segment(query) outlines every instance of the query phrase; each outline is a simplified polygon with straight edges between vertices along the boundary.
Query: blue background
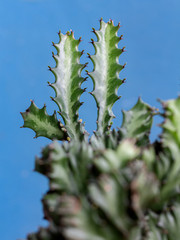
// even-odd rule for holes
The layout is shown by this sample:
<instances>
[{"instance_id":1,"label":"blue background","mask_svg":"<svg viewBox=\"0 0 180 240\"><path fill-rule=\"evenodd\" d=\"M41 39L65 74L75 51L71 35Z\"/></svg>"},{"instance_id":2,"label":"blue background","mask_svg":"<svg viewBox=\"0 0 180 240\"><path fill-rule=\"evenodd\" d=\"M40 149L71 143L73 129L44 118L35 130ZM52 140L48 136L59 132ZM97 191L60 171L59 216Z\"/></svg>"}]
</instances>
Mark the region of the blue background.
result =
<instances>
[{"instance_id":1,"label":"blue background","mask_svg":"<svg viewBox=\"0 0 180 240\"><path fill-rule=\"evenodd\" d=\"M30 99L34 100L38 107L42 107L45 102L50 115L56 107L49 97L54 95L53 90L47 86L47 81L54 82L54 77L47 69L47 65L54 66L54 61L51 56L51 51L55 51L50 42L58 42L58 37L57 33L60 28L63 33L70 29L74 30L76 39L82 36L83 40L80 46L80 50L84 49L88 52L93 53L92 45L88 43L93 36L91 32L91 27L99 28L99 20L101 16L106 21L112 18L116 25L120 20L122 27L118 33L124 35L124 40L120 42L121 47L126 46L127 51L120 59L121 63L127 62L127 68L121 72L120 77L127 78L126 83L119 90L119 94L123 96L120 101L114 105L114 112L117 117L114 122L114 126L120 126L121 120L121 109L128 109L134 105L139 95L152 106L160 107L156 99L160 98L164 100L177 97L180 89L180 0L92 0L88 1L82 0L70 0L66 1L56 0L0 0L0 109L1 113L0 126L0 238L4 240L23 239L29 232L36 231L38 227L48 225L43 219L42 208L40 200L48 187L47 179L37 173L33 172L35 155L39 155L42 147L51 142L44 138L33 139L34 133L31 129L19 129L23 122L19 112L24 111L30 104ZM86 93L80 99L86 103L81 107L80 114L81 118L86 122L86 129L91 133L96 127L96 108L94 99ZM160 132L156 125L162 119L155 117L151 138L152 142ZM92 91L92 84L90 80L82 85L88 87L88 91ZM86 62L87 58L83 57L81 62ZM91 70L91 63L87 69Z\"/></svg>"}]
</instances>

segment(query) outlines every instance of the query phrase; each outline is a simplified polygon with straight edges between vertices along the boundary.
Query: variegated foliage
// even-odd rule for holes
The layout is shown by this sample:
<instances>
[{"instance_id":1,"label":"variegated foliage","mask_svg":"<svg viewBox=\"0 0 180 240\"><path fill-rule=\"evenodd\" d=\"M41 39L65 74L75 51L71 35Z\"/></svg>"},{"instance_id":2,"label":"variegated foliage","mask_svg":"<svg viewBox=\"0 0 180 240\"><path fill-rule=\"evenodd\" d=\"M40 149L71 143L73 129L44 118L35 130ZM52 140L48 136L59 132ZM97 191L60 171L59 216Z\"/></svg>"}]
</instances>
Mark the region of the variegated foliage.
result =
<instances>
[{"instance_id":1,"label":"variegated foliage","mask_svg":"<svg viewBox=\"0 0 180 240\"><path fill-rule=\"evenodd\" d=\"M91 40L95 50L95 54L89 57L94 65L93 71L87 74L93 79L94 87L92 92L97 104L97 129L89 140L81 120L79 120L78 110L81 104L79 98L84 91L80 86L85 79L81 76L81 71L87 65L79 63L82 52L77 51L80 40L74 40L73 31L64 35L59 32L60 42L54 45L57 51L57 55L52 54L56 62L56 68L49 68L55 74L55 83L48 83L55 91L55 101L59 108L63 123L58 120L55 112L51 117L47 114L45 105L41 110L37 108L33 101L27 111L22 114L24 121L24 126L33 129L36 133L36 137L43 136L51 139L64 140L61 144L56 141L44 148L41 157L36 159L35 170L49 178L49 190L43 198L44 217L49 223L48 227L41 228L35 233L28 235L27 240L143 240L174 240L180 238L180 147L180 98L162 102L163 112L159 112L145 103L139 98L134 107L128 111L123 111L122 125L116 130L111 130L111 122L114 116L112 112L113 105L119 98L117 94L118 87L125 81L119 79L119 73L125 66L119 64L119 57L125 48L119 49L117 44L123 38L116 35L120 25L115 26L111 20L107 24L101 20L99 30L92 29L98 40ZM161 125L162 132L160 136L153 144L149 138L154 115L161 115L165 119Z\"/></svg>"}]
</instances>

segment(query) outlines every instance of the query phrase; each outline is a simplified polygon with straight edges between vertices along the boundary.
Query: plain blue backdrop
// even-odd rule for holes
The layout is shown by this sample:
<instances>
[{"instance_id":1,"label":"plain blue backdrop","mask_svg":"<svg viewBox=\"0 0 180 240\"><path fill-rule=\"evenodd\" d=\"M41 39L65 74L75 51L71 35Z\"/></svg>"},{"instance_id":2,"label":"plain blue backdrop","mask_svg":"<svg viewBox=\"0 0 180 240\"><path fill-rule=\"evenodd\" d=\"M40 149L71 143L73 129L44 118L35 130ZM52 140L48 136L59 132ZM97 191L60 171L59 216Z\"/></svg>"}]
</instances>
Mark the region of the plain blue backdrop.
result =
<instances>
[{"instance_id":1,"label":"plain blue backdrop","mask_svg":"<svg viewBox=\"0 0 180 240\"><path fill-rule=\"evenodd\" d=\"M47 70L49 65L54 67L54 62L51 56L53 49L51 42L58 42L58 37L57 33L60 28L63 34L70 29L74 30L76 39L82 36L83 41L80 46L80 50L84 49L88 52L93 53L92 45L88 43L93 36L92 27L99 28L99 20L101 16L106 21L112 18L116 25L120 20L122 27L118 33L124 35L124 40L120 42L121 47L126 46L127 51L120 59L121 64L127 62L127 68L120 73L121 78L127 77L126 83L119 90L119 95L123 96L113 109L117 118L114 121L114 128L121 125L121 110L131 108L140 96L152 106L160 107L156 99L160 98L164 100L177 97L180 89L180 0L174 0L68 0L64 1L58 0L0 0L0 110L1 114L0 125L0 239L6 240L19 239L24 239L29 232L36 231L38 227L48 225L43 219L42 207L40 200L48 187L47 179L33 171L35 155L39 155L42 148L51 141L43 138L33 139L34 133L31 129L19 129L23 122L19 112L24 111L30 104L30 99L34 100L38 107L42 107L45 102L50 115L56 107L49 97L54 95L53 90L47 86L47 81L53 82L55 77ZM80 108L80 116L86 123L86 129L91 133L96 127L96 108L94 99L86 93L80 99L86 103ZM151 138L152 142L160 132L156 124L162 120L155 117ZM88 91L92 91L92 83L90 79L82 85L86 87ZM86 56L80 61L87 62ZM90 63L88 71L93 67Z\"/></svg>"}]
</instances>

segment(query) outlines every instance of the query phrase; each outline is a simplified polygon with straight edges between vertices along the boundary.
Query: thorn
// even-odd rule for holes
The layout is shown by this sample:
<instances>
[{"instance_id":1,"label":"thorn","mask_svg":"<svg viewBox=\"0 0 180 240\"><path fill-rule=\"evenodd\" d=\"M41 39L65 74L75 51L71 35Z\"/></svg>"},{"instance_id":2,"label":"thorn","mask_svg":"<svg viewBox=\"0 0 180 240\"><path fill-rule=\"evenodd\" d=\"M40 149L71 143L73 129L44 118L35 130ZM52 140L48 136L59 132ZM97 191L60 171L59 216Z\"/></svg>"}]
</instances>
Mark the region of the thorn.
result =
<instances>
[{"instance_id":1,"label":"thorn","mask_svg":"<svg viewBox=\"0 0 180 240\"><path fill-rule=\"evenodd\" d=\"M82 41L82 37L80 37L79 40L80 43Z\"/></svg>"},{"instance_id":2,"label":"thorn","mask_svg":"<svg viewBox=\"0 0 180 240\"><path fill-rule=\"evenodd\" d=\"M94 44L94 39L91 38L91 43Z\"/></svg>"},{"instance_id":3,"label":"thorn","mask_svg":"<svg viewBox=\"0 0 180 240\"><path fill-rule=\"evenodd\" d=\"M125 67L127 63L126 62L123 66L124 69Z\"/></svg>"},{"instance_id":4,"label":"thorn","mask_svg":"<svg viewBox=\"0 0 180 240\"><path fill-rule=\"evenodd\" d=\"M54 99L51 95L50 97L53 102L54 100Z\"/></svg>"},{"instance_id":5,"label":"thorn","mask_svg":"<svg viewBox=\"0 0 180 240\"><path fill-rule=\"evenodd\" d=\"M100 21L100 24L103 20L102 16L99 21Z\"/></svg>"},{"instance_id":6,"label":"thorn","mask_svg":"<svg viewBox=\"0 0 180 240\"><path fill-rule=\"evenodd\" d=\"M52 69L49 65L48 67L48 70L51 71L52 71Z\"/></svg>"},{"instance_id":7,"label":"thorn","mask_svg":"<svg viewBox=\"0 0 180 240\"><path fill-rule=\"evenodd\" d=\"M92 32L95 33L96 32L94 27L93 29L92 27Z\"/></svg>"},{"instance_id":8,"label":"thorn","mask_svg":"<svg viewBox=\"0 0 180 240\"><path fill-rule=\"evenodd\" d=\"M125 83L126 79L125 77L122 81L122 83Z\"/></svg>"},{"instance_id":9,"label":"thorn","mask_svg":"<svg viewBox=\"0 0 180 240\"><path fill-rule=\"evenodd\" d=\"M99 122L97 119L96 123L98 124Z\"/></svg>"},{"instance_id":10,"label":"thorn","mask_svg":"<svg viewBox=\"0 0 180 240\"><path fill-rule=\"evenodd\" d=\"M82 56L84 54L84 50L82 50L81 53Z\"/></svg>"},{"instance_id":11,"label":"thorn","mask_svg":"<svg viewBox=\"0 0 180 240\"><path fill-rule=\"evenodd\" d=\"M120 23L119 21L118 25L119 29L121 27Z\"/></svg>"},{"instance_id":12,"label":"thorn","mask_svg":"<svg viewBox=\"0 0 180 240\"><path fill-rule=\"evenodd\" d=\"M83 82L87 81L88 77L85 77L83 81Z\"/></svg>"},{"instance_id":13,"label":"thorn","mask_svg":"<svg viewBox=\"0 0 180 240\"><path fill-rule=\"evenodd\" d=\"M88 56L87 57L91 59L91 56L88 52L87 54Z\"/></svg>"},{"instance_id":14,"label":"thorn","mask_svg":"<svg viewBox=\"0 0 180 240\"><path fill-rule=\"evenodd\" d=\"M52 86L52 85L48 80L47 84L48 82L48 86Z\"/></svg>"},{"instance_id":15,"label":"thorn","mask_svg":"<svg viewBox=\"0 0 180 240\"><path fill-rule=\"evenodd\" d=\"M24 128L24 125L20 127L20 128Z\"/></svg>"},{"instance_id":16,"label":"thorn","mask_svg":"<svg viewBox=\"0 0 180 240\"><path fill-rule=\"evenodd\" d=\"M96 132L94 129L93 131L94 135Z\"/></svg>"},{"instance_id":17,"label":"thorn","mask_svg":"<svg viewBox=\"0 0 180 240\"><path fill-rule=\"evenodd\" d=\"M69 37L70 33L69 30L68 32L67 30L66 35L68 35Z\"/></svg>"},{"instance_id":18,"label":"thorn","mask_svg":"<svg viewBox=\"0 0 180 240\"><path fill-rule=\"evenodd\" d=\"M53 42L52 41L52 46L56 47L55 46L55 43Z\"/></svg>"},{"instance_id":19,"label":"thorn","mask_svg":"<svg viewBox=\"0 0 180 240\"><path fill-rule=\"evenodd\" d=\"M89 41L90 44L94 45L94 40L92 38L90 43Z\"/></svg>"},{"instance_id":20,"label":"thorn","mask_svg":"<svg viewBox=\"0 0 180 240\"><path fill-rule=\"evenodd\" d=\"M122 49L122 52L125 52L125 45Z\"/></svg>"},{"instance_id":21,"label":"thorn","mask_svg":"<svg viewBox=\"0 0 180 240\"><path fill-rule=\"evenodd\" d=\"M83 92L87 92L86 91L87 88L84 88L83 91Z\"/></svg>"},{"instance_id":22,"label":"thorn","mask_svg":"<svg viewBox=\"0 0 180 240\"><path fill-rule=\"evenodd\" d=\"M121 41L123 39L123 35L122 35L119 37Z\"/></svg>"},{"instance_id":23,"label":"thorn","mask_svg":"<svg viewBox=\"0 0 180 240\"><path fill-rule=\"evenodd\" d=\"M44 108L46 108L46 104L44 104Z\"/></svg>"},{"instance_id":24,"label":"thorn","mask_svg":"<svg viewBox=\"0 0 180 240\"><path fill-rule=\"evenodd\" d=\"M80 102L80 106L84 104L84 102Z\"/></svg>"},{"instance_id":25,"label":"thorn","mask_svg":"<svg viewBox=\"0 0 180 240\"><path fill-rule=\"evenodd\" d=\"M118 101L121 97L122 96L118 96Z\"/></svg>"},{"instance_id":26,"label":"thorn","mask_svg":"<svg viewBox=\"0 0 180 240\"><path fill-rule=\"evenodd\" d=\"M112 25L114 26L114 23L112 19L109 20Z\"/></svg>"},{"instance_id":27,"label":"thorn","mask_svg":"<svg viewBox=\"0 0 180 240\"><path fill-rule=\"evenodd\" d=\"M82 119L78 119L80 120L77 122L82 123Z\"/></svg>"},{"instance_id":28,"label":"thorn","mask_svg":"<svg viewBox=\"0 0 180 240\"><path fill-rule=\"evenodd\" d=\"M52 56L54 59L55 54L54 56L54 52L52 52Z\"/></svg>"},{"instance_id":29,"label":"thorn","mask_svg":"<svg viewBox=\"0 0 180 240\"><path fill-rule=\"evenodd\" d=\"M91 92L87 92L92 95L94 94Z\"/></svg>"},{"instance_id":30,"label":"thorn","mask_svg":"<svg viewBox=\"0 0 180 240\"><path fill-rule=\"evenodd\" d=\"M61 32L60 29L57 34L60 36Z\"/></svg>"},{"instance_id":31,"label":"thorn","mask_svg":"<svg viewBox=\"0 0 180 240\"><path fill-rule=\"evenodd\" d=\"M87 61L84 65L85 68L88 64L88 63Z\"/></svg>"},{"instance_id":32,"label":"thorn","mask_svg":"<svg viewBox=\"0 0 180 240\"><path fill-rule=\"evenodd\" d=\"M85 70L86 73L89 77L89 73L88 70Z\"/></svg>"}]
</instances>

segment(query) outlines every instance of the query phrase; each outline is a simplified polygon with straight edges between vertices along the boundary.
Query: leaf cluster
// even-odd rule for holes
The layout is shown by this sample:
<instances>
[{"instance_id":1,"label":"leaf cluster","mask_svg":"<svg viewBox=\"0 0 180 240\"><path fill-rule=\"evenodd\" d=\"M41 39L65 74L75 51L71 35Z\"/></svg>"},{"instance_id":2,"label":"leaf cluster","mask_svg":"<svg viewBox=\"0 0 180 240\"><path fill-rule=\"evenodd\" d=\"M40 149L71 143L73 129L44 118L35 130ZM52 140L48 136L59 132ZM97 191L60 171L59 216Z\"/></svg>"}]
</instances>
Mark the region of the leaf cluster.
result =
<instances>
[{"instance_id":1,"label":"leaf cluster","mask_svg":"<svg viewBox=\"0 0 180 240\"><path fill-rule=\"evenodd\" d=\"M24 126L33 129L36 133L36 137L44 136L54 140L62 140L62 143L54 141L43 149L41 157L36 158L35 170L49 179L49 190L42 199L45 220L49 220L49 226L45 228L40 228L37 233L29 234L27 240L153 240L175 240L180 236L180 149L180 98L162 102L163 111L162 113L146 104L139 98L134 107L128 111L123 111L123 118L122 125L116 130L111 127L114 116L112 112L113 104L120 98L117 94L117 90L124 80L119 79L119 73L125 66L119 64L119 57L125 48L119 49L117 44L123 37L118 37L117 32L121 25L115 26L111 19L107 24L101 20L99 30L92 29L98 40L91 40L95 50L95 54L88 57L93 61L94 68L92 72L87 74L93 79L94 87L92 94L97 104L97 129L89 139L83 123L79 118L78 110L81 104L79 98L84 91L81 87L82 82L88 79L81 78L81 72L86 65L80 63L80 57L83 53L78 51L80 40L75 40L73 32L67 32L65 36L59 32L60 40L59 44L53 44L57 50L57 55L52 54L56 61L56 68L49 68L55 76L55 84L48 83L55 91L56 95L53 99L58 106L63 123L58 120L56 114L49 116L46 111L46 106L39 110L33 101L27 111L22 114L24 121ZM151 130L153 119L156 114L163 117L164 121L161 125L162 132L160 136L154 143L150 143L149 136Z\"/></svg>"}]
</instances>

